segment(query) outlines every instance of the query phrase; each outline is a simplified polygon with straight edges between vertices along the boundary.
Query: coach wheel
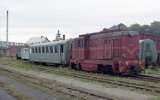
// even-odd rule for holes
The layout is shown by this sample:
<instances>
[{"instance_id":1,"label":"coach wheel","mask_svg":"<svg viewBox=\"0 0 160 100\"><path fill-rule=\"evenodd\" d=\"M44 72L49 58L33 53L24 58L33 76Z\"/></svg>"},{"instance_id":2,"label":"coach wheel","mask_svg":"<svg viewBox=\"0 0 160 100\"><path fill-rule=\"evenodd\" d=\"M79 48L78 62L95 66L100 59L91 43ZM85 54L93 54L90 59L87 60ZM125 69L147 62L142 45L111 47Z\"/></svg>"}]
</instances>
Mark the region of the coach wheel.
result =
<instances>
[{"instance_id":1,"label":"coach wheel","mask_svg":"<svg viewBox=\"0 0 160 100\"><path fill-rule=\"evenodd\" d=\"M74 63L71 63L71 69L74 69L75 65Z\"/></svg>"},{"instance_id":2,"label":"coach wheel","mask_svg":"<svg viewBox=\"0 0 160 100\"><path fill-rule=\"evenodd\" d=\"M45 63L44 63L40 63L44 66L48 65Z\"/></svg>"}]
</instances>

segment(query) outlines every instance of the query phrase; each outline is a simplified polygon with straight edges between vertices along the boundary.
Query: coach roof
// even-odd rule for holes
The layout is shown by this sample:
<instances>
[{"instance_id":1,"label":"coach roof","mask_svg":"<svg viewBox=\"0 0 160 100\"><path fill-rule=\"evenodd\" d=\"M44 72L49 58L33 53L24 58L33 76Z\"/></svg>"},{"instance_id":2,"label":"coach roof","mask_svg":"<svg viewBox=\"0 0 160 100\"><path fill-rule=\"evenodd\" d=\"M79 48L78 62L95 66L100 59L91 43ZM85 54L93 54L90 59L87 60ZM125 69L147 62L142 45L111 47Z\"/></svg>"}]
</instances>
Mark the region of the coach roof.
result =
<instances>
[{"instance_id":1,"label":"coach roof","mask_svg":"<svg viewBox=\"0 0 160 100\"><path fill-rule=\"evenodd\" d=\"M67 42L67 40L61 40L52 42L43 43L35 44L30 46L30 47L37 46L43 46L50 45L63 44Z\"/></svg>"}]
</instances>

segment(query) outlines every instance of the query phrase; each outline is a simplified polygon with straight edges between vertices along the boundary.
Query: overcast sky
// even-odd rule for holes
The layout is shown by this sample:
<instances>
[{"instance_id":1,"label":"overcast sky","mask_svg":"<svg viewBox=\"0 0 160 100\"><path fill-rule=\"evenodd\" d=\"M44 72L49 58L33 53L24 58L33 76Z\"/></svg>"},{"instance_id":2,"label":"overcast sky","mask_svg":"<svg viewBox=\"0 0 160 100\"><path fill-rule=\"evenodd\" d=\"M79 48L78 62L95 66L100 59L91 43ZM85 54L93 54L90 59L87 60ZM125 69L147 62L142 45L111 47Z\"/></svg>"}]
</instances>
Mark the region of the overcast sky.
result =
<instances>
[{"instance_id":1,"label":"overcast sky","mask_svg":"<svg viewBox=\"0 0 160 100\"><path fill-rule=\"evenodd\" d=\"M61 34L65 34L67 38L72 38L76 37L80 34L84 34L86 33L100 31L104 28L108 28L116 24L123 23L129 25L135 23L144 24L148 24L154 21L160 21L160 0L0 0L0 40L6 41L6 10L9 10L9 41L16 42L25 42L31 37L45 36L52 40L54 39L59 28Z\"/></svg>"}]
</instances>

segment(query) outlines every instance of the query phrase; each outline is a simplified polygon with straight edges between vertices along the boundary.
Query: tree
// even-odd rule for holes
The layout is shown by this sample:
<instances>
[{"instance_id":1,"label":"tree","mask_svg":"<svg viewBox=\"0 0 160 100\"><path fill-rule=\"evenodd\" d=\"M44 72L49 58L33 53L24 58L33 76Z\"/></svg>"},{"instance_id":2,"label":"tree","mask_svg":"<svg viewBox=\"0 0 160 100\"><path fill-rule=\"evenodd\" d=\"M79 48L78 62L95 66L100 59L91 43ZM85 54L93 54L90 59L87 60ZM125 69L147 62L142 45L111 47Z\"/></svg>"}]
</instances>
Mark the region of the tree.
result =
<instances>
[{"instance_id":1,"label":"tree","mask_svg":"<svg viewBox=\"0 0 160 100\"><path fill-rule=\"evenodd\" d=\"M135 31L140 31L141 29L141 25L140 25L136 23L137 24L133 24L128 27L130 29L128 30Z\"/></svg>"},{"instance_id":2,"label":"tree","mask_svg":"<svg viewBox=\"0 0 160 100\"><path fill-rule=\"evenodd\" d=\"M142 27L141 25L140 31L141 33L145 33L152 34L151 27L150 25L143 25Z\"/></svg>"},{"instance_id":3,"label":"tree","mask_svg":"<svg viewBox=\"0 0 160 100\"><path fill-rule=\"evenodd\" d=\"M125 24L121 23L116 26L118 26L120 30L128 30L128 28Z\"/></svg>"},{"instance_id":4,"label":"tree","mask_svg":"<svg viewBox=\"0 0 160 100\"><path fill-rule=\"evenodd\" d=\"M160 22L159 21L155 21L151 23L151 28L152 34L160 35Z\"/></svg>"}]
</instances>

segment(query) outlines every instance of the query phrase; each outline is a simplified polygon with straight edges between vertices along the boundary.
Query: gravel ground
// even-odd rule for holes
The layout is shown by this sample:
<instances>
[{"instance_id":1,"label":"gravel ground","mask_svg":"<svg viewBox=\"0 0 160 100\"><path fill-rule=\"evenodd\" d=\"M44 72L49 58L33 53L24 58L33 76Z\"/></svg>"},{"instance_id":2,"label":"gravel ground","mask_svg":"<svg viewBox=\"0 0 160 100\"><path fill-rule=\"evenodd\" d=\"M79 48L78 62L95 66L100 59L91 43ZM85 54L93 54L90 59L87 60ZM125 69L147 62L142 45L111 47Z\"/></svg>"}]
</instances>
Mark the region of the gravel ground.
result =
<instances>
[{"instance_id":1,"label":"gravel ground","mask_svg":"<svg viewBox=\"0 0 160 100\"><path fill-rule=\"evenodd\" d=\"M33 98L33 100L61 100L56 97L54 97L41 91L27 86L23 84L21 84L21 83L9 78L4 76L0 76L0 82L4 82L5 83L11 87L15 89L17 90L15 91L17 91L25 95L25 96ZM7 92L6 94L7 91L4 91L4 90L0 88L0 100L15 100L15 99L9 96ZM3 94L5 95L2 95Z\"/></svg>"},{"instance_id":2,"label":"gravel ground","mask_svg":"<svg viewBox=\"0 0 160 100\"><path fill-rule=\"evenodd\" d=\"M35 71L33 72L32 70L24 71L26 70L15 69L14 67L14 70L18 70L25 73L33 74L37 76L50 79L55 80L59 82L65 83L68 84L72 84L73 86L85 88L92 90L94 92L98 92L103 93L111 97L114 97L119 99L128 100L155 100L156 97L154 96L149 95L135 92L134 91L130 91L125 89L113 88L107 88L103 86L99 86L101 85L85 82L83 82L77 79L63 76L61 76L53 74L44 73L40 72L35 72ZM11 69L13 69L12 67Z\"/></svg>"},{"instance_id":3,"label":"gravel ground","mask_svg":"<svg viewBox=\"0 0 160 100\"><path fill-rule=\"evenodd\" d=\"M16 100L14 97L10 96L6 90L4 88L0 87L0 100Z\"/></svg>"}]
</instances>

